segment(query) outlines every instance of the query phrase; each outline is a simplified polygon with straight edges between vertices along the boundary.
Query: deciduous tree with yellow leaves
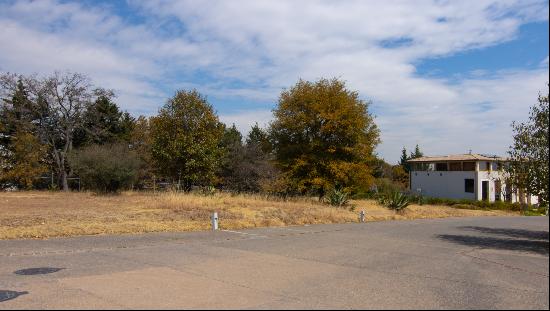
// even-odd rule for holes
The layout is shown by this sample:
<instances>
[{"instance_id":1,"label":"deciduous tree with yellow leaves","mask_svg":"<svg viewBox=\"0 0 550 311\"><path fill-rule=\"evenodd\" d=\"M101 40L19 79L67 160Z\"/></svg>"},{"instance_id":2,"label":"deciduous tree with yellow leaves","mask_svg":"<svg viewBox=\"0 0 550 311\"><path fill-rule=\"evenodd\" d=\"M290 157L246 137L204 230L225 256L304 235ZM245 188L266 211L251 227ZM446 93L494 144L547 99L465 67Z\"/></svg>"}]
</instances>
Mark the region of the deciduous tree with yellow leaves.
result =
<instances>
[{"instance_id":1,"label":"deciduous tree with yellow leaves","mask_svg":"<svg viewBox=\"0 0 550 311\"><path fill-rule=\"evenodd\" d=\"M270 135L277 164L286 179L290 182L289 189L301 194L314 193L322 197L329 189L339 186L350 192L367 190L372 184L374 180L368 163L374 158L374 150L379 142L379 130L368 110L369 102L360 99L358 92L347 90L345 82L335 79L321 79L315 82L301 80L295 85L281 93L277 107L274 111L275 118L270 127Z\"/></svg>"}]
</instances>

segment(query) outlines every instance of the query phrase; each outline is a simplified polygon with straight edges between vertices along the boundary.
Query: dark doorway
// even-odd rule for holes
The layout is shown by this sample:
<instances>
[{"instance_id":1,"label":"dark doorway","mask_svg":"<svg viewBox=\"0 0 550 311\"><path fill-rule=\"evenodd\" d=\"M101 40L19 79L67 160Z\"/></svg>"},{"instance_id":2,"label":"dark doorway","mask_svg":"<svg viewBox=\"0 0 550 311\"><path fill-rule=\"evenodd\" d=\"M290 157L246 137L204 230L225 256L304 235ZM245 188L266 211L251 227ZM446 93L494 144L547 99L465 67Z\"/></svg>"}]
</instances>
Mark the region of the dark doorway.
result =
<instances>
[{"instance_id":1,"label":"dark doorway","mask_svg":"<svg viewBox=\"0 0 550 311\"><path fill-rule=\"evenodd\" d=\"M489 182L487 181L482 181L482 200L487 201L489 197Z\"/></svg>"}]
</instances>

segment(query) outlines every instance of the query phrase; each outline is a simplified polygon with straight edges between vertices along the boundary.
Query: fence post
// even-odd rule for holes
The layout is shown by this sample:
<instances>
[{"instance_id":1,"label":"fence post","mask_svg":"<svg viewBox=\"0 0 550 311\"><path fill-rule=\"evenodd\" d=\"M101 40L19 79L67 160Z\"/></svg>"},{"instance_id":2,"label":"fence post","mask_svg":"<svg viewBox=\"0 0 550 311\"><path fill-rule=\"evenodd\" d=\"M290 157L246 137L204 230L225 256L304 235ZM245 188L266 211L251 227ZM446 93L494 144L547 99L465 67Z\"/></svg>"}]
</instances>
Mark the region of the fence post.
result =
<instances>
[{"instance_id":1,"label":"fence post","mask_svg":"<svg viewBox=\"0 0 550 311\"><path fill-rule=\"evenodd\" d=\"M218 213L216 212L214 212L211 217L212 227L212 229L213 231L218 230Z\"/></svg>"},{"instance_id":2,"label":"fence post","mask_svg":"<svg viewBox=\"0 0 550 311\"><path fill-rule=\"evenodd\" d=\"M360 217L360 222L363 223L365 222L365 211L361 211L359 217L360 215L359 219Z\"/></svg>"}]
</instances>

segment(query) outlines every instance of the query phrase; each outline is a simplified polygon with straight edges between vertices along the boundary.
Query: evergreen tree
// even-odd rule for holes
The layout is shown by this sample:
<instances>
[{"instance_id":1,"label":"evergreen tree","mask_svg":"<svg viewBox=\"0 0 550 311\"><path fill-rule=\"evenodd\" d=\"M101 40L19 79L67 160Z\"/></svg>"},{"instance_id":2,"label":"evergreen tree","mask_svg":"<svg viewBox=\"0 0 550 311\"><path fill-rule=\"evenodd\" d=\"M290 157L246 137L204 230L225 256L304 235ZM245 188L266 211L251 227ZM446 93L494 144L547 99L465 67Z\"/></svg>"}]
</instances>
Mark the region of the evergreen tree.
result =
<instances>
[{"instance_id":1,"label":"evergreen tree","mask_svg":"<svg viewBox=\"0 0 550 311\"><path fill-rule=\"evenodd\" d=\"M407 152L405 147L403 147L402 152L402 153L399 164L407 174L410 170L410 165L407 161L412 158L413 155L411 153L411 157L409 157L407 156Z\"/></svg>"},{"instance_id":2,"label":"evergreen tree","mask_svg":"<svg viewBox=\"0 0 550 311\"><path fill-rule=\"evenodd\" d=\"M98 97L94 103L87 108L83 116L83 126L75 131L75 136L74 147L79 147L84 145L97 144L111 144L120 141L129 141L134 124L135 119L126 112L122 112L118 106L112 100L112 94L105 94L102 96Z\"/></svg>"},{"instance_id":3,"label":"evergreen tree","mask_svg":"<svg viewBox=\"0 0 550 311\"><path fill-rule=\"evenodd\" d=\"M414 155L413 153L411 156L411 158L414 159L418 158L423 157L423 154L420 150L418 143L415 147Z\"/></svg>"},{"instance_id":4,"label":"evergreen tree","mask_svg":"<svg viewBox=\"0 0 550 311\"><path fill-rule=\"evenodd\" d=\"M272 152L272 146L269 140L269 135L266 131L259 127L258 123L255 123L252 127L250 131L246 140L246 144L249 146L252 145L257 145L261 149L263 153L268 154Z\"/></svg>"},{"instance_id":5,"label":"evergreen tree","mask_svg":"<svg viewBox=\"0 0 550 311\"><path fill-rule=\"evenodd\" d=\"M47 148L39 139L36 135L36 127L34 124L34 116L32 110L32 104L28 97L28 93L20 77L15 84L15 90L10 99L4 99L0 111L0 182L25 188L30 190L39 176L47 171Z\"/></svg>"}]
</instances>

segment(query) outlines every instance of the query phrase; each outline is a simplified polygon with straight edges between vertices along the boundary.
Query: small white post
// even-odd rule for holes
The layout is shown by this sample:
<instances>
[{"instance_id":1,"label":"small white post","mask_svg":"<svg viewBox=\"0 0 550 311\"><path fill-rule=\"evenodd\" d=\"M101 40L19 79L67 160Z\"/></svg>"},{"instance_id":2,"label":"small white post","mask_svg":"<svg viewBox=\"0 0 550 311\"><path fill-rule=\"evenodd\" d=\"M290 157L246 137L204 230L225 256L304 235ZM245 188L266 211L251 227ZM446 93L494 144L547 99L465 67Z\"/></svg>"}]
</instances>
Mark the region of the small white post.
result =
<instances>
[{"instance_id":1,"label":"small white post","mask_svg":"<svg viewBox=\"0 0 550 311\"><path fill-rule=\"evenodd\" d=\"M213 231L218 230L218 216L217 212L214 212L211 217L212 227L212 229Z\"/></svg>"},{"instance_id":2,"label":"small white post","mask_svg":"<svg viewBox=\"0 0 550 311\"><path fill-rule=\"evenodd\" d=\"M365 211L361 211L360 213L360 217L358 218L360 218L360 222L363 223L365 222Z\"/></svg>"}]
</instances>

